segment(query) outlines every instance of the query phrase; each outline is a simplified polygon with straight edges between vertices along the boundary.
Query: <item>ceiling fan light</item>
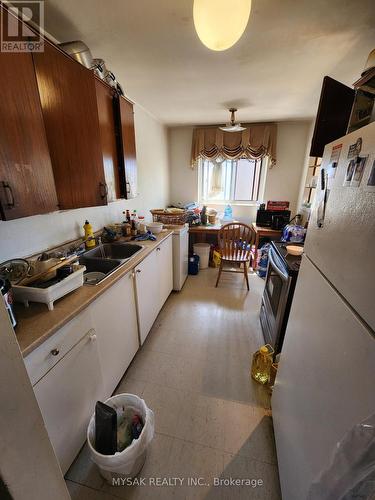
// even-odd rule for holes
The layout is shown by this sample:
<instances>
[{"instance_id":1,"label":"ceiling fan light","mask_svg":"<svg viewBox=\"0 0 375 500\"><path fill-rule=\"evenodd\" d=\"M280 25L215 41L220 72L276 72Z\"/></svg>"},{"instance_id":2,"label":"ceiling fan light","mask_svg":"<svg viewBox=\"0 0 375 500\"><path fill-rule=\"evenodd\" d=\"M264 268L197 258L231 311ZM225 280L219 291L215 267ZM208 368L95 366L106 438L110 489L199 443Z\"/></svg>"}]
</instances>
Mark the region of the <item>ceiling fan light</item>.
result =
<instances>
[{"instance_id":1,"label":"ceiling fan light","mask_svg":"<svg viewBox=\"0 0 375 500\"><path fill-rule=\"evenodd\" d=\"M231 119L229 124L228 122L225 127L220 127L218 128L226 132L240 132L246 130L246 127L242 127L241 123L236 123L235 120L235 114L237 110L236 108L230 108L229 111L231 115Z\"/></svg>"},{"instance_id":2,"label":"ceiling fan light","mask_svg":"<svg viewBox=\"0 0 375 500\"><path fill-rule=\"evenodd\" d=\"M246 130L246 127L242 127L242 126L239 122L238 124L232 125L233 124L228 124L224 127L218 127L222 130L226 132L237 132Z\"/></svg>"},{"instance_id":3,"label":"ceiling fan light","mask_svg":"<svg viewBox=\"0 0 375 500\"><path fill-rule=\"evenodd\" d=\"M251 8L251 0L194 0L193 11L193 16L195 28L202 43L210 49L216 51L222 51L228 49L236 43L244 32L249 19Z\"/></svg>"}]
</instances>

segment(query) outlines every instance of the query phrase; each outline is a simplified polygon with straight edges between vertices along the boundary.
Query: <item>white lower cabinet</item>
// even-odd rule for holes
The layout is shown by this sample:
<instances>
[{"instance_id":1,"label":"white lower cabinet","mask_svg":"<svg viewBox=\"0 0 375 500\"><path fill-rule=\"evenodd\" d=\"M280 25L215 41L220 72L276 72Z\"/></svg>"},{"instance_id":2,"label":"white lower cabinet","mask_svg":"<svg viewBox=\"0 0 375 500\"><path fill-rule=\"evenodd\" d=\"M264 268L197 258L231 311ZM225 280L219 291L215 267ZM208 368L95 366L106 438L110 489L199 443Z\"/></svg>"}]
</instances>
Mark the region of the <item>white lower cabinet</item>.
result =
<instances>
[{"instance_id":1,"label":"white lower cabinet","mask_svg":"<svg viewBox=\"0 0 375 500\"><path fill-rule=\"evenodd\" d=\"M138 315L140 338L141 344L143 344L155 320L158 313L158 284L154 277L157 263L156 256L156 251L152 251L135 269L137 302L138 308Z\"/></svg>"},{"instance_id":2,"label":"white lower cabinet","mask_svg":"<svg viewBox=\"0 0 375 500\"><path fill-rule=\"evenodd\" d=\"M103 399L110 397L129 365L136 353L139 347L138 332L133 277L133 272L129 272L100 296L89 306L91 310L91 315L98 339L99 356L104 380L104 394Z\"/></svg>"},{"instance_id":3,"label":"white lower cabinet","mask_svg":"<svg viewBox=\"0 0 375 500\"><path fill-rule=\"evenodd\" d=\"M98 350L98 345L94 328L90 329L80 341L33 387L48 433L64 475L67 471L85 441L87 426L96 402L103 394L103 383Z\"/></svg>"},{"instance_id":4,"label":"white lower cabinet","mask_svg":"<svg viewBox=\"0 0 375 500\"><path fill-rule=\"evenodd\" d=\"M172 237L169 236L135 268L136 284L136 292L137 298L139 327L141 344L143 344L161 308L171 292L173 285Z\"/></svg>"},{"instance_id":5,"label":"white lower cabinet","mask_svg":"<svg viewBox=\"0 0 375 500\"><path fill-rule=\"evenodd\" d=\"M139 347L138 330L143 343L173 286L172 238L170 235L135 268L107 289L86 308L25 358L25 364L35 392L48 433L64 475L85 442L87 427L97 400L104 400L110 396L131 362ZM136 300L138 307L137 316Z\"/></svg>"}]
</instances>

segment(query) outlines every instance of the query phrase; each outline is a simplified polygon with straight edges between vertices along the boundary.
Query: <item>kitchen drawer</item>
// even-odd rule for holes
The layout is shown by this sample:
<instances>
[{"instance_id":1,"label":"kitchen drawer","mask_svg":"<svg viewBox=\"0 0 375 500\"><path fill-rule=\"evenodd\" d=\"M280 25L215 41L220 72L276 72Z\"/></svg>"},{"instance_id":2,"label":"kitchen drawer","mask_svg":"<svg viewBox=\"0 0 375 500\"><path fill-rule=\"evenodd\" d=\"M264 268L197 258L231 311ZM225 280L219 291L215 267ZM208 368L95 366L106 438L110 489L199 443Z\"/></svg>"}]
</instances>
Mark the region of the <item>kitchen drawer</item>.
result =
<instances>
[{"instance_id":1,"label":"kitchen drawer","mask_svg":"<svg viewBox=\"0 0 375 500\"><path fill-rule=\"evenodd\" d=\"M93 327L89 308L87 308L76 316L25 358L25 365L32 384L35 385L56 363L62 359L64 355L84 337Z\"/></svg>"}]
</instances>

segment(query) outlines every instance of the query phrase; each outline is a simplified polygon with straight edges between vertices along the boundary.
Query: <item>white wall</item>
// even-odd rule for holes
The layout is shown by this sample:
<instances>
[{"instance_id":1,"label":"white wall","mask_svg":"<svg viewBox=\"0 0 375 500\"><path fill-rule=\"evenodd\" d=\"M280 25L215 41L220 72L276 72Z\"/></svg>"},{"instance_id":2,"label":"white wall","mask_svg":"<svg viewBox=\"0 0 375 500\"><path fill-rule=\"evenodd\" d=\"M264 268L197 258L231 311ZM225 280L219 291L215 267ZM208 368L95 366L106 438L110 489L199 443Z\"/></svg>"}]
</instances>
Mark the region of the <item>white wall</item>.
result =
<instances>
[{"instance_id":1,"label":"white wall","mask_svg":"<svg viewBox=\"0 0 375 500\"><path fill-rule=\"evenodd\" d=\"M277 145L277 163L275 167L268 170L264 196L264 200L274 200L289 201L292 214L294 215L299 208L298 204L298 200L301 182L301 178L304 173L306 147L310 126L310 122L278 122Z\"/></svg>"},{"instance_id":2,"label":"white wall","mask_svg":"<svg viewBox=\"0 0 375 500\"><path fill-rule=\"evenodd\" d=\"M278 122L277 143L277 165L267 171L264 200L289 200L293 215L298 207L297 203L301 181L301 176L304 170L306 146L310 124L307 120L297 122ZM196 201L198 197L198 171L190 168L191 147L193 127L174 127L169 129L170 192L172 203ZM252 221L256 218L256 206L233 206L233 213L238 220ZM222 211L224 206L209 205Z\"/></svg>"},{"instance_id":3,"label":"white wall","mask_svg":"<svg viewBox=\"0 0 375 500\"><path fill-rule=\"evenodd\" d=\"M120 222L122 218L122 211L128 208L137 210L139 214L151 218L150 209L162 207L169 203L169 178L167 129L140 106L135 106L135 125L138 171L138 197L132 200L123 200L111 203L104 207L94 207L55 212L49 214L23 218L12 221L0 221L0 262L10 258L27 256L83 235L82 226L87 218L93 226L95 231L112 222Z\"/></svg>"}]
</instances>

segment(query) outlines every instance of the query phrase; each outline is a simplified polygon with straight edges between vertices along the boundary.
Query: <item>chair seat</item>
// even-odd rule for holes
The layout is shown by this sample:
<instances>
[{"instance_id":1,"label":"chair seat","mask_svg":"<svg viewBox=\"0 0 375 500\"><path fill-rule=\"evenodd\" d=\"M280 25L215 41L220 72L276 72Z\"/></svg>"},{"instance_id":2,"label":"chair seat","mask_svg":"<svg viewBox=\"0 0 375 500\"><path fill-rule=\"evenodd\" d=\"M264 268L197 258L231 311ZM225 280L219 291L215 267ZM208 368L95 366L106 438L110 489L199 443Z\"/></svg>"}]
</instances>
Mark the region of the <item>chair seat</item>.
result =
<instances>
[{"instance_id":1,"label":"chair seat","mask_svg":"<svg viewBox=\"0 0 375 500\"><path fill-rule=\"evenodd\" d=\"M221 258L223 261L232 262L241 262L239 263L245 262L249 262L250 260L250 255L241 256L239 253L239 255L233 254L235 255L222 253Z\"/></svg>"}]
</instances>

